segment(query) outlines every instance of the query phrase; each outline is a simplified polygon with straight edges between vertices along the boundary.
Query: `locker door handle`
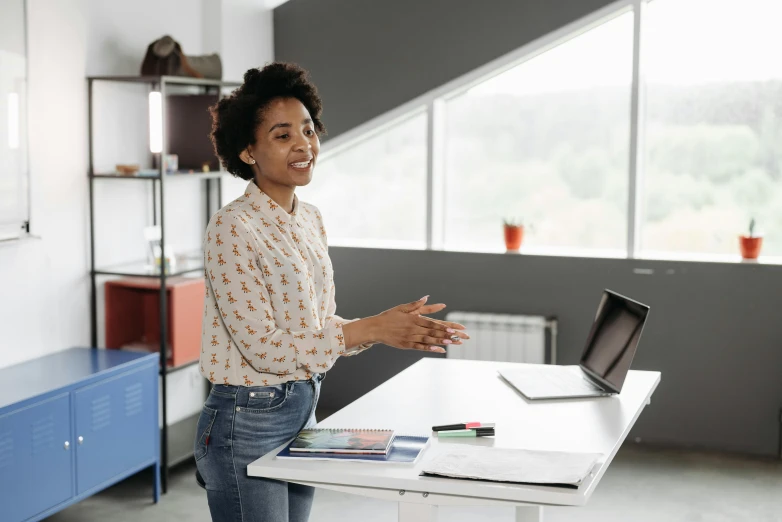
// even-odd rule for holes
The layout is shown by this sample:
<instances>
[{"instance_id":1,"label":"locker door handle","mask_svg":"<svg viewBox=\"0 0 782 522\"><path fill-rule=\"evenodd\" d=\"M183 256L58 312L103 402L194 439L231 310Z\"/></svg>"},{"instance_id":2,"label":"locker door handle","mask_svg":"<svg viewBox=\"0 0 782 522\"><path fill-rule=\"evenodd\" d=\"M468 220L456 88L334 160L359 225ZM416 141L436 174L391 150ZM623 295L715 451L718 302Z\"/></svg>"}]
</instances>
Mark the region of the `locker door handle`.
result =
<instances>
[{"instance_id":1,"label":"locker door handle","mask_svg":"<svg viewBox=\"0 0 782 522\"><path fill-rule=\"evenodd\" d=\"M83 436L79 436L78 439L78 441L79 445L83 444L84 440Z\"/></svg>"},{"instance_id":2,"label":"locker door handle","mask_svg":"<svg viewBox=\"0 0 782 522\"><path fill-rule=\"evenodd\" d=\"M70 445L69 441L65 441L64 445L64 449L67 450L69 449Z\"/></svg>"}]
</instances>

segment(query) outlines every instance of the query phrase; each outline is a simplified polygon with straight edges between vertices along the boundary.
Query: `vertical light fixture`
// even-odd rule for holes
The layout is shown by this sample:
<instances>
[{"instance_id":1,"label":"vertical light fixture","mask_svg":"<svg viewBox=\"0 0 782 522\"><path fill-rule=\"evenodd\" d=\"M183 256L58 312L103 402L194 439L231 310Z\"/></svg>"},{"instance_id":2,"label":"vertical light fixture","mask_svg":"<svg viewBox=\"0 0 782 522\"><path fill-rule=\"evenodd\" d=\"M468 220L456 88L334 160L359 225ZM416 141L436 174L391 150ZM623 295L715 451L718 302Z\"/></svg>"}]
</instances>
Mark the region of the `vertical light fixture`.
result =
<instances>
[{"instance_id":1,"label":"vertical light fixture","mask_svg":"<svg viewBox=\"0 0 782 522\"><path fill-rule=\"evenodd\" d=\"M149 145L151 153L162 153L162 136L163 132L162 125L162 99L161 92L157 91L153 91L149 93L149 135L150 141Z\"/></svg>"},{"instance_id":2,"label":"vertical light fixture","mask_svg":"<svg viewBox=\"0 0 782 522\"><path fill-rule=\"evenodd\" d=\"M18 149L20 145L19 138L20 134L19 123L19 94L13 92L8 94L8 145L10 149Z\"/></svg>"}]
</instances>

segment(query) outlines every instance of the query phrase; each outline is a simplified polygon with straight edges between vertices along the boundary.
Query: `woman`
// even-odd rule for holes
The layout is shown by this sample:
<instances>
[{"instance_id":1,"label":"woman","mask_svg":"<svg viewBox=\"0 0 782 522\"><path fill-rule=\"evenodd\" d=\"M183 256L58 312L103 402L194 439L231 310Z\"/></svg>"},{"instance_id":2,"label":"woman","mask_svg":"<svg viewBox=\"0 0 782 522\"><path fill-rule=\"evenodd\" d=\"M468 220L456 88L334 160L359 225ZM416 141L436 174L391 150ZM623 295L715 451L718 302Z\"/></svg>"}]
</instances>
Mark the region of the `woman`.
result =
<instances>
[{"instance_id":1,"label":"woman","mask_svg":"<svg viewBox=\"0 0 782 522\"><path fill-rule=\"evenodd\" d=\"M206 487L213 521L307 521L314 493L311 487L246 476L247 465L316 423L314 414L322 378L340 356L356 355L376 343L404 349L445 352L439 345L459 344L468 337L461 325L432 320L422 315L442 310L445 305L425 305L427 297L391 309L376 316L351 321L337 317L332 267L327 250L327 238L322 217L315 206L297 200L295 188L310 183L319 153L319 133L323 132L321 100L304 70L292 64L276 63L246 72L243 85L213 108L213 144L226 170L249 181L245 194L218 211L211 219L205 235L204 249L207 286L200 369L213 385L198 422L195 444L196 465Z\"/></svg>"}]
</instances>

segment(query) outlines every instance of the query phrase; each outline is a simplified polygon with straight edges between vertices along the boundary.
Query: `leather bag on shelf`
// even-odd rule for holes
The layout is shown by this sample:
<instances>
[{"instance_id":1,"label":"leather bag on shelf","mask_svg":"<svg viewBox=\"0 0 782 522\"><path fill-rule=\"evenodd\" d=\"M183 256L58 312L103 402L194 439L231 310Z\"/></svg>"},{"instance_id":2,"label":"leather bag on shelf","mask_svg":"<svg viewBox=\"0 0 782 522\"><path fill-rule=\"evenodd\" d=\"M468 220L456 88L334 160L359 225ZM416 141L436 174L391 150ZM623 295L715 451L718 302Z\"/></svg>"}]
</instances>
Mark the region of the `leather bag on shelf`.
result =
<instances>
[{"instance_id":1,"label":"leather bag on shelf","mask_svg":"<svg viewBox=\"0 0 782 522\"><path fill-rule=\"evenodd\" d=\"M222 61L218 53L196 56L188 56L183 52L180 44L170 36L166 35L149 44L141 66L141 76L159 76L163 75L174 76L183 76L218 80L222 80Z\"/></svg>"}]
</instances>

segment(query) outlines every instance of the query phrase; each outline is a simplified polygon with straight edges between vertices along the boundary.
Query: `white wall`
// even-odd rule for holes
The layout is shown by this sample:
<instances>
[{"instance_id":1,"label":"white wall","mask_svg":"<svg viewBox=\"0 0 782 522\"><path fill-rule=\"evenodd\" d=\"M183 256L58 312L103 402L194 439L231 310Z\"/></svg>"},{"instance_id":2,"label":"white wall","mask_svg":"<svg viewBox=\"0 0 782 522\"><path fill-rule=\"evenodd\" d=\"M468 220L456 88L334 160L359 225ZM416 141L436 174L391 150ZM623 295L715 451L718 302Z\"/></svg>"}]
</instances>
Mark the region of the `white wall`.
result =
<instances>
[{"instance_id":1,"label":"white wall","mask_svg":"<svg viewBox=\"0 0 782 522\"><path fill-rule=\"evenodd\" d=\"M43 238L0 246L0 287L5 298L0 300L0 315L3 335L1 367L72 346L87 344L89 335L86 197L86 108L84 75L86 55L86 19L79 14L84 12L84 0L29 0L28 10L29 74L29 133L32 200L31 215L35 233Z\"/></svg>"},{"instance_id":2,"label":"white wall","mask_svg":"<svg viewBox=\"0 0 782 522\"><path fill-rule=\"evenodd\" d=\"M89 0L28 0L28 23L31 216L33 239L0 245L0 315L2 333L0 368L71 347L90 345L90 317L88 199L87 86L86 75L137 75L147 44L166 33L179 40L188 55L219 51L224 61L225 79L240 79L243 70L272 60L271 12L260 1L255 4L233 0L136 0L132 2ZM143 258L142 230L151 213L146 182L129 180L102 183L96 186L98 248L96 255L99 264ZM179 180L167 183L167 232L184 246L199 247L205 222L198 182ZM106 147L116 154L141 154L147 137L139 137L139 107L144 107L143 94L141 104L109 117L102 114L96 124L125 131L120 142ZM194 392L203 382L184 374L170 382L170 423L186 416L200 403L199 392ZM225 201L243 191L245 181L231 181L223 189ZM107 158L106 162L123 162L125 158ZM226 22L231 30L221 32Z\"/></svg>"},{"instance_id":3,"label":"white wall","mask_svg":"<svg viewBox=\"0 0 782 522\"><path fill-rule=\"evenodd\" d=\"M274 60L273 43L273 7L284 2L278 0L223 0L223 8L220 19L224 79L234 81L242 81L246 69L260 67ZM242 194L248 182L237 178L230 178L224 181L223 190L224 204Z\"/></svg>"},{"instance_id":4,"label":"white wall","mask_svg":"<svg viewBox=\"0 0 782 522\"><path fill-rule=\"evenodd\" d=\"M202 54L219 53L222 49L222 22L223 0L202 0ZM228 80L232 78L223 76Z\"/></svg>"},{"instance_id":5,"label":"white wall","mask_svg":"<svg viewBox=\"0 0 782 522\"><path fill-rule=\"evenodd\" d=\"M273 60L273 11L268 9L258 9L259 1L241 0L223 0L223 9L221 25L224 77L229 80L240 81L246 70L252 67L260 67Z\"/></svg>"}]
</instances>

